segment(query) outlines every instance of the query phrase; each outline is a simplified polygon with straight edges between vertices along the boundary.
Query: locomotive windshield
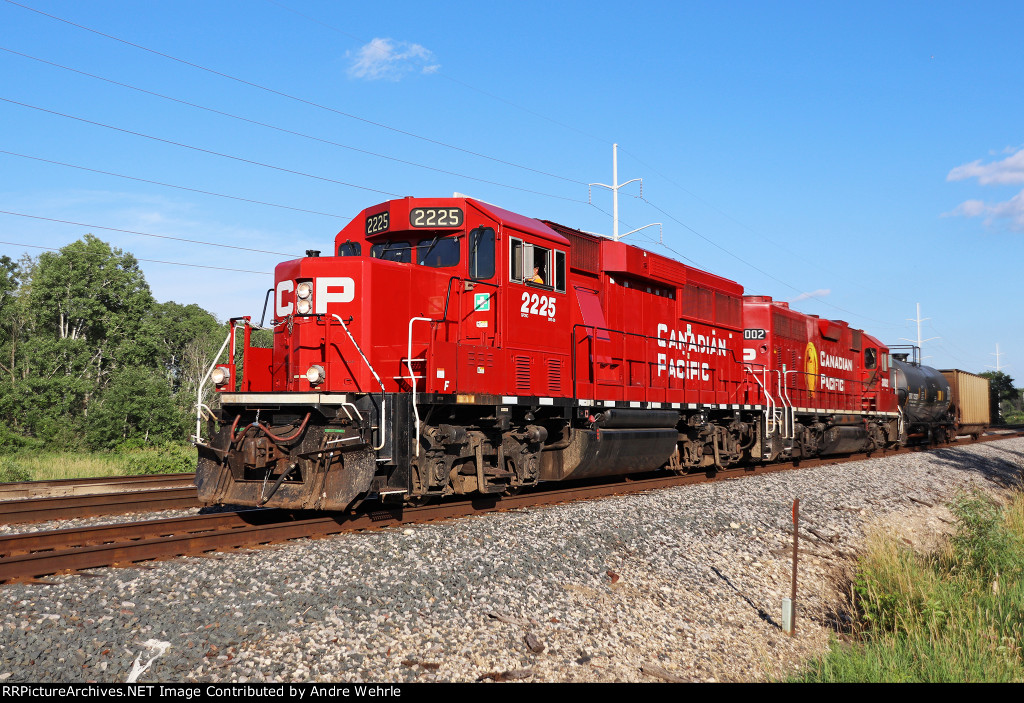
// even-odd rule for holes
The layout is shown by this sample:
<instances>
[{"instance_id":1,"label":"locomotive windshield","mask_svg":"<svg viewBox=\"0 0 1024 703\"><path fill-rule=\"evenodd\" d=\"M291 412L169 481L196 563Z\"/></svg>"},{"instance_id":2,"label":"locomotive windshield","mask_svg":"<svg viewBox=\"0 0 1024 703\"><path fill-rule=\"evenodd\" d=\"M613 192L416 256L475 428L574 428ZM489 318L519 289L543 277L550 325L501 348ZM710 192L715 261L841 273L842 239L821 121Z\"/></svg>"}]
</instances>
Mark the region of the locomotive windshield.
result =
<instances>
[{"instance_id":1,"label":"locomotive windshield","mask_svg":"<svg viewBox=\"0 0 1024 703\"><path fill-rule=\"evenodd\" d=\"M372 244L370 255L374 258L401 263L415 263L425 266L439 268L457 266L461 261L459 237L446 237L437 236L421 240L415 243L403 240L389 240Z\"/></svg>"},{"instance_id":2,"label":"locomotive windshield","mask_svg":"<svg viewBox=\"0 0 1024 703\"><path fill-rule=\"evenodd\" d=\"M459 241L458 237L446 238L436 236L432 239L420 241L417 248L417 264L438 268L445 267L450 267L458 265L460 260L460 252Z\"/></svg>"},{"instance_id":3,"label":"locomotive windshield","mask_svg":"<svg viewBox=\"0 0 1024 703\"><path fill-rule=\"evenodd\" d=\"M387 241L374 244L371 248L371 257L395 262L408 263L412 263L412 248L408 241L399 241L387 240Z\"/></svg>"},{"instance_id":4,"label":"locomotive windshield","mask_svg":"<svg viewBox=\"0 0 1024 703\"><path fill-rule=\"evenodd\" d=\"M360 243L347 240L343 243L339 244L337 254L338 257L355 256L361 256L361 247Z\"/></svg>"}]
</instances>

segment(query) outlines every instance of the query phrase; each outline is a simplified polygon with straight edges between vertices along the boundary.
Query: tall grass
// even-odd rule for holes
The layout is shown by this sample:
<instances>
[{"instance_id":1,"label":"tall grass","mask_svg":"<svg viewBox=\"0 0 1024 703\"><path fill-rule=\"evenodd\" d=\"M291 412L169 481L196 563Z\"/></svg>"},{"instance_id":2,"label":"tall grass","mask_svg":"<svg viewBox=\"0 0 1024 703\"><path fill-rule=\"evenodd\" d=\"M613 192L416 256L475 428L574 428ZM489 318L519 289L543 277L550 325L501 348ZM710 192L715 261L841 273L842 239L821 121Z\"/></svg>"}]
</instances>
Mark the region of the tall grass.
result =
<instances>
[{"instance_id":1,"label":"tall grass","mask_svg":"<svg viewBox=\"0 0 1024 703\"><path fill-rule=\"evenodd\" d=\"M930 554L917 554L890 535L877 535L869 540L851 588L850 602L860 619L851 642L834 641L828 653L808 666L795 680L813 682L1024 682L1024 494L1018 492L1004 508L977 494L962 499L952 507L957 519L956 533L941 550Z\"/></svg>"},{"instance_id":2,"label":"tall grass","mask_svg":"<svg viewBox=\"0 0 1024 703\"><path fill-rule=\"evenodd\" d=\"M11 452L0 456L0 482L65 479L127 475L182 473L195 471L197 457L194 446L169 443L107 452L43 452L24 450Z\"/></svg>"}]
</instances>

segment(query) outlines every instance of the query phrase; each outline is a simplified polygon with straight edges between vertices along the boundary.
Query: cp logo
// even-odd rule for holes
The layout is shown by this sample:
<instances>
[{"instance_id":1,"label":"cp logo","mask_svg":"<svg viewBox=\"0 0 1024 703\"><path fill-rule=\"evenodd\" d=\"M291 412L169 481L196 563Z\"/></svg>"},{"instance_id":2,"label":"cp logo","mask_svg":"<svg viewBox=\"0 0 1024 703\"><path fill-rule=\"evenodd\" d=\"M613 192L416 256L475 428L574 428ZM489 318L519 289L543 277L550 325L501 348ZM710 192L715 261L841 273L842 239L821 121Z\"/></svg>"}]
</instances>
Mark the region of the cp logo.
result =
<instances>
[{"instance_id":1,"label":"cp logo","mask_svg":"<svg viewBox=\"0 0 1024 703\"><path fill-rule=\"evenodd\" d=\"M345 303L353 301L355 296L355 282L351 277L322 277L314 279L313 306L313 314L326 314L328 303ZM275 312L277 318L283 318L295 312L295 293L296 283L292 280L281 280L275 288Z\"/></svg>"}]
</instances>

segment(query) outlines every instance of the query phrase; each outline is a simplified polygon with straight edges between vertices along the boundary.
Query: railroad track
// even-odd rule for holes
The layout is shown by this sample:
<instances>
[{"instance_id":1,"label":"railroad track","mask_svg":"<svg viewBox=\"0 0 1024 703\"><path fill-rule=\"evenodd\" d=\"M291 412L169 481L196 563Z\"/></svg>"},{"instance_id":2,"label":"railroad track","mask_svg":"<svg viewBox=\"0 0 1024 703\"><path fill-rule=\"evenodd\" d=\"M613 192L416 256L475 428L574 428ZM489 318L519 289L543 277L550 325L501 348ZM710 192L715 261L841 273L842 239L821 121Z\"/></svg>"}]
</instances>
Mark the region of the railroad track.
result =
<instances>
[{"instance_id":1,"label":"railroad track","mask_svg":"<svg viewBox=\"0 0 1024 703\"><path fill-rule=\"evenodd\" d=\"M985 431L986 435L991 434L998 434L1002 436L1009 434L1015 433L1019 434L1024 428L1024 424L1016 424L1014 425L999 425L990 427Z\"/></svg>"},{"instance_id":2,"label":"railroad track","mask_svg":"<svg viewBox=\"0 0 1024 703\"><path fill-rule=\"evenodd\" d=\"M195 486L186 487L153 489L77 496L46 498L33 498L0 502L0 523L10 524L40 522L85 517L200 507Z\"/></svg>"},{"instance_id":3,"label":"railroad track","mask_svg":"<svg viewBox=\"0 0 1024 703\"><path fill-rule=\"evenodd\" d=\"M455 500L419 507L371 507L349 513L307 513L277 510L251 510L11 535L0 538L0 582L35 581L46 575L77 572L105 566L132 566L139 562L251 548L301 538L317 538L347 532L459 518L467 516L632 493L816 466L863 460L863 455L775 464L703 474L624 477L612 483L580 484L532 491L512 496L491 496ZM1008 435L983 437L980 442L1004 440ZM885 455L918 451L922 449L906 448Z\"/></svg>"},{"instance_id":4,"label":"railroad track","mask_svg":"<svg viewBox=\"0 0 1024 703\"><path fill-rule=\"evenodd\" d=\"M29 580L52 574L76 572L99 567L132 565L138 562L254 547L293 539L323 537L339 533L450 519L491 512L658 489L713 479L702 474L619 481L613 484L583 485L511 496L456 500L420 507L369 508L351 513L307 513L277 510L251 510L78 528L54 530L0 537L0 583ZM758 473L784 469L765 466ZM716 478L732 478L724 472Z\"/></svg>"},{"instance_id":5,"label":"railroad track","mask_svg":"<svg viewBox=\"0 0 1024 703\"><path fill-rule=\"evenodd\" d=\"M194 485L195 473L186 474L168 474L69 479L4 483L0 484L0 501L40 498L79 496L96 494L184 487Z\"/></svg>"}]
</instances>

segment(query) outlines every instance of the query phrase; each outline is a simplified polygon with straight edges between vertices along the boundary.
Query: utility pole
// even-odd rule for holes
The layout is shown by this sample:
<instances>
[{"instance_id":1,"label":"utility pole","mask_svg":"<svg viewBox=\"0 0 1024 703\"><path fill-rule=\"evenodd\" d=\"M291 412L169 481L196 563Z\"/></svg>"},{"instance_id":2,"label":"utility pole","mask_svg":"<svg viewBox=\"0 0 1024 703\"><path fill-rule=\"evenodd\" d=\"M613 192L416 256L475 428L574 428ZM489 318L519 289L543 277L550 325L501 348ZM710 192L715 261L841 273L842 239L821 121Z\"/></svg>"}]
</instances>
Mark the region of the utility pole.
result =
<instances>
[{"instance_id":1,"label":"utility pole","mask_svg":"<svg viewBox=\"0 0 1024 703\"><path fill-rule=\"evenodd\" d=\"M613 194L613 240L617 241L621 238L633 233L654 226L662 227L662 223L654 223L632 230L621 235L619 233L619 223L618 192L620 188L630 183L640 181L641 198L642 196L642 178L638 178L632 179L623 183L618 183L617 168L617 143L613 145L613 174L612 185L608 185L600 183L590 183L589 186L597 186L607 188L611 190Z\"/></svg>"},{"instance_id":2,"label":"utility pole","mask_svg":"<svg viewBox=\"0 0 1024 703\"><path fill-rule=\"evenodd\" d=\"M916 303L916 308L917 314L915 319L907 318L907 321L916 322L917 328L917 333L916 346L921 349L924 341L931 341L935 339L939 339L941 337L934 337L924 340L921 337L921 322L931 319L929 318L921 318L920 313L920 303ZM914 343L914 340L905 338L901 338L902 341ZM924 360L923 351L922 352L922 361Z\"/></svg>"},{"instance_id":3,"label":"utility pole","mask_svg":"<svg viewBox=\"0 0 1024 703\"><path fill-rule=\"evenodd\" d=\"M994 354L990 352L990 355L994 355L996 358L996 363L995 368L988 364L988 368L994 368L996 372L1001 372L1004 367L1001 365L1000 358L1001 354L1000 352L999 343L996 343L996 350Z\"/></svg>"}]
</instances>

